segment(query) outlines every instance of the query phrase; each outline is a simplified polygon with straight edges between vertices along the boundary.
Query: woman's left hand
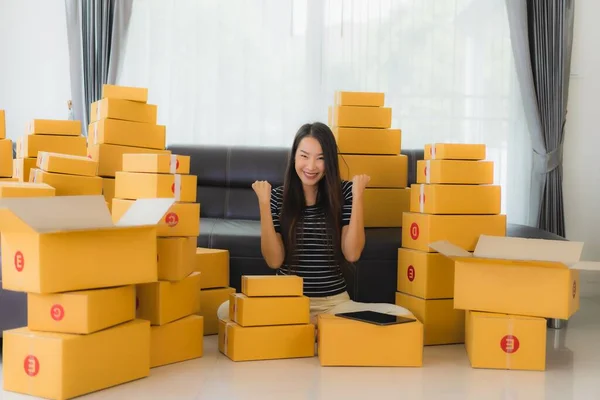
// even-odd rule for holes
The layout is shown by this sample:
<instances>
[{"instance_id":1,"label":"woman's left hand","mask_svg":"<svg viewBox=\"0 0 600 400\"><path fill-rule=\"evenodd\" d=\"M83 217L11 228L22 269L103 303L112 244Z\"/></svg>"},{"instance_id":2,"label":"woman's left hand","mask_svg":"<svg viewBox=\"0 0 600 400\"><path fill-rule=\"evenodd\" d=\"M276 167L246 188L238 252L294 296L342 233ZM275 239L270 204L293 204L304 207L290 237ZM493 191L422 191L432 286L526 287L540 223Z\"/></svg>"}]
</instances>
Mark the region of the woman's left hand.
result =
<instances>
[{"instance_id":1,"label":"woman's left hand","mask_svg":"<svg viewBox=\"0 0 600 400\"><path fill-rule=\"evenodd\" d=\"M370 176L369 176L365 174L360 174L362 175L357 175L353 177L352 181L353 183L352 188L352 192L353 198L361 196L370 180Z\"/></svg>"}]
</instances>

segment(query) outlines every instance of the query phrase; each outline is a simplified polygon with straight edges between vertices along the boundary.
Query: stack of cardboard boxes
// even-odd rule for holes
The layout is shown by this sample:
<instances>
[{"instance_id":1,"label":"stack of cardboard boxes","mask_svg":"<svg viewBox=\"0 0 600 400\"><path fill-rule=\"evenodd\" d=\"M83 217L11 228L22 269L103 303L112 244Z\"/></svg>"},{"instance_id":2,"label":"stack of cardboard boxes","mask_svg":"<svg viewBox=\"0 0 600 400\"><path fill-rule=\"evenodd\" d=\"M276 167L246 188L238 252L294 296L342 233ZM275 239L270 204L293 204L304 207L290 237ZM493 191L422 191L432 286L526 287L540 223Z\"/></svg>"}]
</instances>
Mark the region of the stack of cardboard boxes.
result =
<instances>
[{"instance_id":1,"label":"stack of cardboard boxes","mask_svg":"<svg viewBox=\"0 0 600 400\"><path fill-rule=\"evenodd\" d=\"M12 178L13 168L13 149L12 140L6 138L5 110L0 110L0 181L10 181L15 180Z\"/></svg>"},{"instance_id":2,"label":"stack of cardboard boxes","mask_svg":"<svg viewBox=\"0 0 600 400\"><path fill-rule=\"evenodd\" d=\"M90 195L102 195L102 179L96 176L98 163L84 156L75 156L56 153L52 153L39 151L36 163L37 168L31 169L29 181L37 183L47 183L56 189L56 196Z\"/></svg>"},{"instance_id":3,"label":"stack of cardboard boxes","mask_svg":"<svg viewBox=\"0 0 600 400\"><path fill-rule=\"evenodd\" d=\"M150 323L135 318L135 285L157 280L156 243L156 222L172 204L171 200L162 199L141 201L134 205L117 225L112 224L110 214L102 196L75 196L24 198L0 199L0 229L2 233L2 284L5 289L28 293L28 327L4 331L3 350L4 389L46 398L70 398L148 376L150 368ZM39 190L40 195L49 193L47 187Z\"/></svg>"},{"instance_id":4,"label":"stack of cardboard boxes","mask_svg":"<svg viewBox=\"0 0 600 400\"><path fill-rule=\"evenodd\" d=\"M486 160L486 148L482 144L430 144L425 147L425 159L417 162L417 184L412 185L411 192L410 212L404 214L402 245L398 252L398 278L396 304L409 309L424 325L424 344L428 345L464 343L465 313L454 309L453 266L451 262L431 248L428 244L441 240L447 240L473 252L480 234L506 236L506 216L500 214L501 206L500 186L493 184L493 162Z\"/></svg>"},{"instance_id":5,"label":"stack of cardboard boxes","mask_svg":"<svg viewBox=\"0 0 600 400\"><path fill-rule=\"evenodd\" d=\"M297 276L272 276L242 276L242 294L230 294L229 313L230 320L219 320L219 351L234 361L244 361L308 357L314 356L315 346L315 325L310 323L310 305L309 298L303 295L303 279Z\"/></svg>"},{"instance_id":6,"label":"stack of cardboard boxes","mask_svg":"<svg viewBox=\"0 0 600 400\"><path fill-rule=\"evenodd\" d=\"M342 91L336 92L334 105L329 108L329 125L332 129L338 146L341 179L352 180L353 176L366 173L371 179L364 193L364 227L402 227L402 213L409 210L410 191L407 187L408 171L408 161L407 156L399 154L401 147L401 129L391 129L392 115L392 108L384 107L385 93L367 92L352 92Z\"/></svg>"}]
</instances>

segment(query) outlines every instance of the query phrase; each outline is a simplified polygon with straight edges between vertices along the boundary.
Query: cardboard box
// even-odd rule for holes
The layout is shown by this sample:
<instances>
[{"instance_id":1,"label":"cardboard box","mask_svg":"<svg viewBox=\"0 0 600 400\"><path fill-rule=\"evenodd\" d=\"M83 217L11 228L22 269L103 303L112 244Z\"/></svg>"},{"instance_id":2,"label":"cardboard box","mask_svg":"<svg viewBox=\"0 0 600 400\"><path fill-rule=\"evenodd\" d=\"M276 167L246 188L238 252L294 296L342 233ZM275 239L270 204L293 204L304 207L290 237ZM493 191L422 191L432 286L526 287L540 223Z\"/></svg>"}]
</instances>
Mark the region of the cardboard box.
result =
<instances>
[{"instance_id":1,"label":"cardboard box","mask_svg":"<svg viewBox=\"0 0 600 400\"><path fill-rule=\"evenodd\" d=\"M13 145L11 139L0 139L0 177L12 177L13 173Z\"/></svg>"},{"instance_id":2,"label":"cardboard box","mask_svg":"<svg viewBox=\"0 0 600 400\"><path fill-rule=\"evenodd\" d=\"M128 172L116 172L115 197L123 199L164 198L172 198L179 202L196 202L197 186L197 176L193 175L136 173Z\"/></svg>"},{"instance_id":3,"label":"cardboard box","mask_svg":"<svg viewBox=\"0 0 600 400\"><path fill-rule=\"evenodd\" d=\"M92 123L88 127L88 145L108 144L138 147L162 150L166 148L166 126L153 124L135 122L112 119L103 119Z\"/></svg>"},{"instance_id":4,"label":"cardboard box","mask_svg":"<svg viewBox=\"0 0 600 400\"><path fill-rule=\"evenodd\" d=\"M203 317L195 315L191 315L186 317L162 326L151 326L151 333L150 358L150 367L152 368L203 357Z\"/></svg>"},{"instance_id":5,"label":"cardboard box","mask_svg":"<svg viewBox=\"0 0 600 400\"><path fill-rule=\"evenodd\" d=\"M402 247L429 252L436 251L429 247L430 243L442 240L447 240L469 251L474 251L479 235L506 236L506 215L442 215L411 213L404 213L403 218L402 241Z\"/></svg>"},{"instance_id":6,"label":"cardboard box","mask_svg":"<svg viewBox=\"0 0 600 400\"><path fill-rule=\"evenodd\" d=\"M410 211L416 213L439 214L499 214L501 211L501 185L458 185L436 184L412 184L411 188Z\"/></svg>"},{"instance_id":7,"label":"cardboard box","mask_svg":"<svg viewBox=\"0 0 600 400\"><path fill-rule=\"evenodd\" d=\"M153 124L157 124L157 106L151 104L143 103L120 99L108 98L97 101L91 104L90 109L90 123L103 119L114 119Z\"/></svg>"},{"instance_id":8,"label":"cardboard box","mask_svg":"<svg viewBox=\"0 0 600 400\"><path fill-rule=\"evenodd\" d=\"M447 143L436 143L434 144L426 144L424 151L424 159L427 160L431 159L446 160L474 160L476 161L485 160L486 156L486 144L469 144Z\"/></svg>"},{"instance_id":9,"label":"cardboard box","mask_svg":"<svg viewBox=\"0 0 600 400\"><path fill-rule=\"evenodd\" d=\"M479 368L544 371L546 367L546 319L533 317L466 311L466 350L472 368Z\"/></svg>"},{"instance_id":10,"label":"cardboard box","mask_svg":"<svg viewBox=\"0 0 600 400\"><path fill-rule=\"evenodd\" d=\"M123 172L130 172L157 173L168 174L190 174L190 156L158 154L125 154L123 158Z\"/></svg>"},{"instance_id":11,"label":"cardboard box","mask_svg":"<svg viewBox=\"0 0 600 400\"><path fill-rule=\"evenodd\" d=\"M56 196L65 196L102 195L102 179L95 176L86 176L70 175L59 173L51 173L35 168L30 171L30 181L36 183L45 183L55 188L56 190Z\"/></svg>"},{"instance_id":12,"label":"cardboard box","mask_svg":"<svg viewBox=\"0 0 600 400\"><path fill-rule=\"evenodd\" d=\"M107 84L103 84L102 91L102 99L119 99L132 101L144 103L147 103L148 99L148 89L140 87L131 87L115 85Z\"/></svg>"},{"instance_id":13,"label":"cardboard box","mask_svg":"<svg viewBox=\"0 0 600 400\"><path fill-rule=\"evenodd\" d=\"M351 180L355 175L366 174L370 176L370 180L367 186L369 188L403 188L407 187L408 177L408 158L404 155L387 156L373 155L346 155L338 155L341 179L347 180Z\"/></svg>"},{"instance_id":14,"label":"cardboard box","mask_svg":"<svg viewBox=\"0 0 600 400\"><path fill-rule=\"evenodd\" d=\"M102 178L102 193L108 205L109 209L109 210L112 214L112 200L115 196L114 197L115 191L115 179L113 178Z\"/></svg>"},{"instance_id":15,"label":"cardboard box","mask_svg":"<svg viewBox=\"0 0 600 400\"><path fill-rule=\"evenodd\" d=\"M37 158L38 152L42 151L79 156L87 156L87 146L85 137L81 136L67 136L45 135L27 135L21 137L17 140L16 153L18 158Z\"/></svg>"},{"instance_id":16,"label":"cardboard box","mask_svg":"<svg viewBox=\"0 0 600 400\"><path fill-rule=\"evenodd\" d=\"M249 297L266 297L303 296L303 280L301 277L293 275L243 275L241 281L241 290L243 294Z\"/></svg>"},{"instance_id":17,"label":"cardboard box","mask_svg":"<svg viewBox=\"0 0 600 400\"><path fill-rule=\"evenodd\" d=\"M243 327L231 321L225 321L219 320L219 351L233 361L248 361L313 357L315 346L315 326L311 324L247 327Z\"/></svg>"},{"instance_id":18,"label":"cardboard box","mask_svg":"<svg viewBox=\"0 0 600 400\"><path fill-rule=\"evenodd\" d=\"M321 366L358 366L421 367L423 363L423 324L417 320L413 322L386 326L382 326L335 316L331 314L319 314L318 319L318 355Z\"/></svg>"},{"instance_id":19,"label":"cardboard box","mask_svg":"<svg viewBox=\"0 0 600 400\"><path fill-rule=\"evenodd\" d=\"M200 233L200 203L178 203L173 204L159 223L157 227L157 235L163 237L175 237L198 236ZM113 221L117 221L129 208L136 201L116 198L112 199L112 213Z\"/></svg>"},{"instance_id":20,"label":"cardboard box","mask_svg":"<svg viewBox=\"0 0 600 400\"><path fill-rule=\"evenodd\" d=\"M43 152L39 152L36 165L39 169L48 172L92 177L97 175L98 163L97 161L92 160L85 156L75 156L55 153Z\"/></svg>"},{"instance_id":21,"label":"cardboard box","mask_svg":"<svg viewBox=\"0 0 600 400\"><path fill-rule=\"evenodd\" d=\"M494 166L492 161L473 161L451 160L419 160L417 163L417 183L438 184L493 184L494 174Z\"/></svg>"},{"instance_id":22,"label":"cardboard box","mask_svg":"<svg viewBox=\"0 0 600 400\"><path fill-rule=\"evenodd\" d=\"M432 248L454 260L455 264L455 293L454 308L463 309L550 318L569 319L579 308L579 271L583 269L600 271L600 263L579 261L584 243L571 241L499 237L482 235L478 241L473 254L466 251L459 245L454 245L451 240L442 240L431 244Z\"/></svg>"},{"instance_id":23,"label":"cardboard box","mask_svg":"<svg viewBox=\"0 0 600 400\"><path fill-rule=\"evenodd\" d=\"M344 106L335 106L329 108L329 126L334 127L376 128L381 128L386 129L391 127L392 117L392 109L385 107Z\"/></svg>"},{"instance_id":24,"label":"cardboard box","mask_svg":"<svg viewBox=\"0 0 600 400\"><path fill-rule=\"evenodd\" d=\"M27 300L28 329L36 331L41 331L80 334L88 334L108 328L135 319L135 289L133 285L110 288L68 292L55 294L42 294L28 293Z\"/></svg>"},{"instance_id":25,"label":"cardboard box","mask_svg":"<svg viewBox=\"0 0 600 400\"><path fill-rule=\"evenodd\" d=\"M179 282L161 281L139 285L137 287L137 297L136 301L137 317L141 319L149 320L152 325L163 325L192 314L200 313L200 286L201 274L197 273L193 273Z\"/></svg>"},{"instance_id":26,"label":"cardboard box","mask_svg":"<svg viewBox=\"0 0 600 400\"><path fill-rule=\"evenodd\" d=\"M39 119L33 119L28 124L26 132L26 135L48 135L71 136L79 136L82 134L81 121L77 120L61 120Z\"/></svg>"},{"instance_id":27,"label":"cardboard box","mask_svg":"<svg viewBox=\"0 0 600 400\"><path fill-rule=\"evenodd\" d=\"M10 177L0 177L0 182L18 182L18 179L16 178Z\"/></svg>"},{"instance_id":28,"label":"cardboard box","mask_svg":"<svg viewBox=\"0 0 600 400\"><path fill-rule=\"evenodd\" d=\"M0 223L2 255L2 284L4 289L32 293L52 293L135 284L156 281L157 276L156 245L156 223L173 203L170 199L151 199L138 201L115 226L102 196L70 196L59 197L0 199ZM87 273L80 273L83 265Z\"/></svg>"},{"instance_id":29,"label":"cardboard box","mask_svg":"<svg viewBox=\"0 0 600 400\"><path fill-rule=\"evenodd\" d=\"M0 182L0 198L29 197L42 197L55 196L55 189L47 184L40 184L25 182L27 183L15 182Z\"/></svg>"},{"instance_id":30,"label":"cardboard box","mask_svg":"<svg viewBox=\"0 0 600 400\"><path fill-rule=\"evenodd\" d=\"M195 263L194 270L200 272L202 275L201 289L228 287L230 277L229 270L229 263L230 259L228 250L204 248L196 248L195 253Z\"/></svg>"},{"instance_id":31,"label":"cardboard box","mask_svg":"<svg viewBox=\"0 0 600 400\"><path fill-rule=\"evenodd\" d=\"M36 332L23 328L5 331L3 339L3 382L5 390L44 398L61 399L72 398L149 376L150 370L150 327L147 321L137 320L87 335Z\"/></svg>"},{"instance_id":32,"label":"cardboard box","mask_svg":"<svg viewBox=\"0 0 600 400\"><path fill-rule=\"evenodd\" d=\"M194 270L196 265L195 260L197 237L158 237L158 279L168 281L179 281L190 275ZM208 278L202 273L200 278L201 284Z\"/></svg>"},{"instance_id":33,"label":"cardboard box","mask_svg":"<svg viewBox=\"0 0 600 400\"><path fill-rule=\"evenodd\" d=\"M37 158L18 158L13 160L13 177L17 178L19 182L29 182L30 178L30 170L36 168L37 162Z\"/></svg>"},{"instance_id":34,"label":"cardboard box","mask_svg":"<svg viewBox=\"0 0 600 400\"><path fill-rule=\"evenodd\" d=\"M278 297L248 297L240 293L230 295L229 300L229 316L232 321L244 327L257 326L289 325L293 324L308 324L310 321L310 302L308 297L304 296Z\"/></svg>"},{"instance_id":35,"label":"cardboard box","mask_svg":"<svg viewBox=\"0 0 600 400\"><path fill-rule=\"evenodd\" d=\"M399 155L401 148L401 129L382 129L360 128L346 128L334 127L333 132L338 148L339 153L354 154L391 155Z\"/></svg>"},{"instance_id":36,"label":"cardboard box","mask_svg":"<svg viewBox=\"0 0 600 400\"><path fill-rule=\"evenodd\" d=\"M412 312L417 319L423 323L424 331L424 345L436 345L464 343L465 339L465 310L455 310L453 306L453 299L431 299L427 300L417 297L398 292L396 292L395 304L405 308Z\"/></svg>"},{"instance_id":37,"label":"cardboard box","mask_svg":"<svg viewBox=\"0 0 600 400\"><path fill-rule=\"evenodd\" d=\"M115 177L117 171L121 171L123 166L123 155L130 153L157 153L170 154L170 150L161 150L136 147L123 146L107 144L100 144L98 145L90 146L88 149L88 157L99 163L97 172L98 176L107 177Z\"/></svg>"},{"instance_id":38,"label":"cardboard box","mask_svg":"<svg viewBox=\"0 0 600 400\"><path fill-rule=\"evenodd\" d=\"M218 309L224 302L228 301L231 293L235 293L235 289L230 287L224 287L226 288L206 289L200 290L201 311L197 314L204 317L204 335L213 335L218 333L219 329L219 321L217 314Z\"/></svg>"},{"instance_id":39,"label":"cardboard box","mask_svg":"<svg viewBox=\"0 0 600 400\"><path fill-rule=\"evenodd\" d=\"M364 227L401 227L403 213L409 211L411 191L411 188L402 189L370 188L366 188L363 195Z\"/></svg>"},{"instance_id":40,"label":"cardboard box","mask_svg":"<svg viewBox=\"0 0 600 400\"><path fill-rule=\"evenodd\" d=\"M0 108L0 140L5 139L6 137L6 129L5 114L5 110L1 110Z\"/></svg>"},{"instance_id":41,"label":"cardboard box","mask_svg":"<svg viewBox=\"0 0 600 400\"><path fill-rule=\"evenodd\" d=\"M441 254L408 249L406 248L398 248L398 258L397 291L425 299L446 299L454 297L454 262L450 259Z\"/></svg>"},{"instance_id":42,"label":"cardboard box","mask_svg":"<svg viewBox=\"0 0 600 400\"><path fill-rule=\"evenodd\" d=\"M383 107L385 99L385 93L379 92L363 92L341 91L336 91L335 96L335 100L334 104L340 106L360 106Z\"/></svg>"}]
</instances>

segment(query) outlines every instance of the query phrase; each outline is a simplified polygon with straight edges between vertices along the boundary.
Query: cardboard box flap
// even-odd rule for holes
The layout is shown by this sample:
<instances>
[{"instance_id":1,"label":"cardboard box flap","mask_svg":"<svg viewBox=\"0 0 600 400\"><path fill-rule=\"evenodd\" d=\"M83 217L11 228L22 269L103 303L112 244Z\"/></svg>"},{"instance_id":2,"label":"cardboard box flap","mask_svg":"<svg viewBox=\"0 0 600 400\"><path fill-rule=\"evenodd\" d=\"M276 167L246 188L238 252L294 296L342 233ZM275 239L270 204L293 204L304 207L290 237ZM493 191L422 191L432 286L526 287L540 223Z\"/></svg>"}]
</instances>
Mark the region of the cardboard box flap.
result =
<instances>
[{"instance_id":1,"label":"cardboard box flap","mask_svg":"<svg viewBox=\"0 0 600 400\"><path fill-rule=\"evenodd\" d=\"M156 225L163 217L174 203L175 199L165 198L151 198L147 199L137 199L115 225L121 227L128 226L133 226Z\"/></svg>"},{"instance_id":2,"label":"cardboard box flap","mask_svg":"<svg viewBox=\"0 0 600 400\"><path fill-rule=\"evenodd\" d=\"M480 258L487 258L526 261L545 261L558 262L567 265L573 265L579 262L583 248L583 243L563 240L554 240L523 238L481 235L474 251L474 256Z\"/></svg>"},{"instance_id":3,"label":"cardboard box flap","mask_svg":"<svg viewBox=\"0 0 600 400\"><path fill-rule=\"evenodd\" d=\"M473 256L471 253L445 240L435 242L428 244L431 248L445 256L451 258L472 258Z\"/></svg>"}]
</instances>

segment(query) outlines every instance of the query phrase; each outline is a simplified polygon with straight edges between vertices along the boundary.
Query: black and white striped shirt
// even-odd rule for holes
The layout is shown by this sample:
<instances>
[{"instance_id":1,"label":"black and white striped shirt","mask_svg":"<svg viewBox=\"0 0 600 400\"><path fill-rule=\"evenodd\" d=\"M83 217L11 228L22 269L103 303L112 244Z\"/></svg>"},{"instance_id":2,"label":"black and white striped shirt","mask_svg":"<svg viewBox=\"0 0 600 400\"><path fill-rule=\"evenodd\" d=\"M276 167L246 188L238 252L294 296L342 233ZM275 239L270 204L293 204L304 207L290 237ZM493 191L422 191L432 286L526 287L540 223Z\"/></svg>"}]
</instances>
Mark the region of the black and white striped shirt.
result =
<instances>
[{"instance_id":1,"label":"black and white striped shirt","mask_svg":"<svg viewBox=\"0 0 600 400\"><path fill-rule=\"evenodd\" d=\"M294 274L302 277L304 282L304 294L309 297L321 297L337 295L346 291L346 284L337 263L334 250L326 240L326 221L324 211L319 205L305 207L303 216L304 220L302 233L300 232L302 228L298 225L296 253L294 259L298 261L291 272L288 264L283 264L277 271L277 275L285 275ZM342 226L350 224L352 204L352 181L342 181L341 186L343 203L342 208ZM276 232L281 233L280 219L283 197L283 186L272 189L271 198L271 213Z\"/></svg>"}]
</instances>

